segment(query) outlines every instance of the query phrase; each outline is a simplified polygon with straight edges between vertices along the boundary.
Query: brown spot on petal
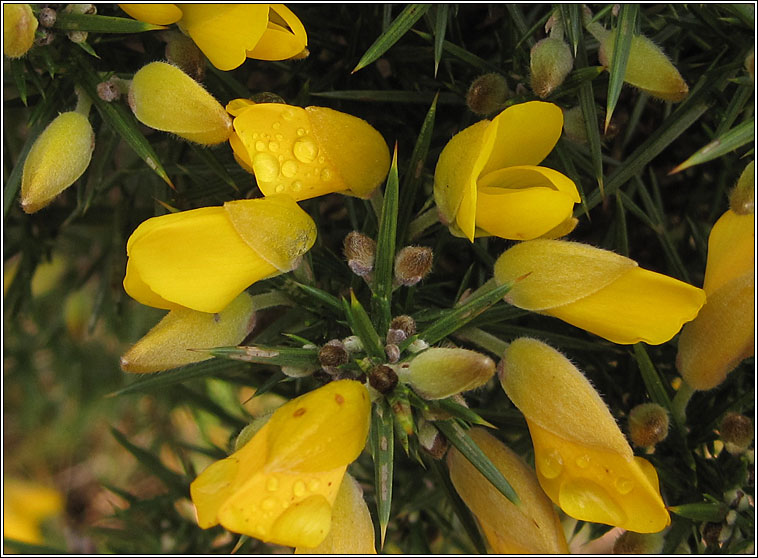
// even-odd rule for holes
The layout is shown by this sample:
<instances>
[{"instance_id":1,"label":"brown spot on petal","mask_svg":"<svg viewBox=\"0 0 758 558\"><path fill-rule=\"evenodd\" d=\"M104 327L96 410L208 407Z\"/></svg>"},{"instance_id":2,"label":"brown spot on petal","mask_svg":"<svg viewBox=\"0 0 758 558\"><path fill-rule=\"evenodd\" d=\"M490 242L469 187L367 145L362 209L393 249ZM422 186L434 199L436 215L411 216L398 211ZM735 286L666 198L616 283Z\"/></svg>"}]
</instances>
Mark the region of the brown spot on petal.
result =
<instances>
[{"instance_id":1,"label":"brown spot on petal","mask_svg":"<svg viewBox=\"0 0 758 558\"><path fill-rule=\"evenodd\" d=\"M344 397L340 394L335 394L334 398L338 405L343 405L345 401Z\"/></svg>"},{"instance_id":2,"label":"brown spot on petal","mask_svg":"<svg viewBox=\"0 0 758 558\"><path fill-rule=\"evenodd\" d=\"M299 408L293 413L293 417L299 417L305 414L306 410L304 407L300 407L302 408Z\"/></svg>"}]
</instances>

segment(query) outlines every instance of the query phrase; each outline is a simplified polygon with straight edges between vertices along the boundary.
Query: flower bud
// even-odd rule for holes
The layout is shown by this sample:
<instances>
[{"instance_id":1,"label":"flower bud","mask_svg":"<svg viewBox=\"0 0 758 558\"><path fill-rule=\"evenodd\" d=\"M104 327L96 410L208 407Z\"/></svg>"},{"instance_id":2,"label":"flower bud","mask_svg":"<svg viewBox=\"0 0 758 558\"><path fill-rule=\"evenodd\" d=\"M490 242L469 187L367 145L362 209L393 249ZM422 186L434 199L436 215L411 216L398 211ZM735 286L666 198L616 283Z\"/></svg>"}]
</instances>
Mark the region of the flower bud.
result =
<instances>
[{"instance_id":1,"label":"flower bud","mask_svg":"<svg viewBox=\"0 0 758 558\"><path fill-rule=\"evenodd\" d=\"M662 441L667 437L669 425L669 419L666 410L661 406L655 403L647 403L638 405L631 410L628 419L628 428L630 437L633 443L639 447L651 447Z\"/></svg>"},{"instance_id":2,"label":"flower bud","mask_svg":"<svg viewBox=\"0 0 758 558\"><path fill-rule=\"evenodd\" d=\"M482 116L486 116L500 110L507 99L509 95L509 91L506 80L502 75L495 73L490 73L481 76L474 80L470 86L466 95L466 103L469 109L476 114Z\"/></svg>"},{"instance_id":3,"label":"flower bud","mask_svg":"<svg viewBox=\"0 0 758 558\"><path fill-rule=\"evenodd\" d=\"M255 310L250 296L243 292L219 313L200 312L186 308L179 308L171 311L126 353L121 358L121 368L126 372L143 373L156 372L210 359L210 354L192 349L205 349L239 344L249 332L249 324Z\"/></svg>"},{"instance_id":4,"label":"flower bud","mask_svg":"<svg viewBox=\"0 0 758 558\"><path fill-rule=\"evenodd\" d=\"M729 198L730 209L738 215L754 214L755 183L754 176L755 172L754 167L754 161L751 161L742 172L737 183L730 193Z\"/></svg>"},{"instance_id":5,"label":"flower bud","mask_svg":"<svg viewBox=\"0 0 758 558\"><path fill-rule=\"evenodd\" d=\"M393 363L397 363L400 357L400 349L396 344L390 343L385 346L385 353L387 357L388 362Z\"/></svg>"},{"instance_id":6,"label":"flower bud","mask_svg":"<svg viewBox=\"0 0 758 558\"><path fill-rule=\"evenodd\" d=\"M634 35L632 40L624 77L624 81L659 99L675 102L682 101L687 95L690 90L678 71L661 49L649 39L641 35ZM617 31L613 30L603 37L598 54L601 64L608 67L612 59Z\"/></svg>"},{"instance_id":7,"label":"flower bud","mask_svg":"<svg viewBox=\"0 0 758 558\"><path fill-rule=\"evenodd\" d=\"M401 331L404 335L403 340L410 337L416 333L416 324L414 319L408 315L400 315L393 318L390 324L390 330L394 330Z\"/></svg>"},{"instance_id":8,"label":"flower bud","mask_svg":"<svg viewBox=\"0 0 758 558\"><path fill-rule=\"evenodd\" d=\"M56 10L50 7L46 7L39 11L38 19L40 24L44 27L50 28L54 26L57 18L57 14Z\"/></svg>"},{"instance_id":9,"label":"flower bud","mask_svg":"<svg viewBox=\"0 0 758 558\"><path fill-rule=\"evenodd\" d=\"M200 82L204 81L206 66L206 59L193 40L182 33L178 32L169 32L165 51L166 59L172 64L179 68L194 80Z\"/></svg>"},{"instance_id":10,"label":"flower bud","mask_svg":"<svg viewBox=\"0 0 758 558\"><path fill-rule=\"evenodd\" d=\"M118 78L113 77L107 81L101 82L97 85L97 93L99 98L107 102L111 102L119 100L121 96L121 91Z\"/></svg>"},{"instance_id":11,"label":"flower bud","mask_svg":"<svg viewBox=\"0 0 758 558\"><path fill-rule=\"evenodd\" d=\"M549 37L541 40L532 47L530 57L531 76L530 81L532 89L539 97L544 99L556 88L561 85L574 66L570 46L561 39Z\"/></svg>"},{"instance_id":12,"label":"flower bud","mask_svg":"<svg viewBox=\"0 0 758 558\"><path fill-rule=\"evenodd\" d=\"M91 4L69 4L63 9L64 13L93 15L97 13L97 9L95 5ZM67 37L74 43L78 44L86 42L89 33L85 31L75 30L66 32Z\"/></svg>"},{"instance_id":13,"label":"flower bud","mask_svg":"<svg viewBox=\"0 0 758 558\"><path fill-rule=\"evenodd\" d=\"M475 351L458 348L431 348L413 358L407 372L407 381L417 393L426 399L442 399L458 393L474 389L484 384L495 374L495 362L488 357Z\"/></svg>"},{"instance_id":14,"label":"flower bud","mask_svg":"<svg viewBox=\"0 0 758 558\"><path fill-rule=\"evenodd\" d=\"M330 341L319 350L318 358L321 365L327 367L335 367L348 363L349 357L341 341L335 339Z\"/></svg>"},{"instance_id":15,"label":"flower bud","mask_svg":"<svg viewBox=\"0 0 758 558\"><path fill-rule=\"evenodd\" d=\"M416 284L426 277L431 272L433 261L433 253L431 248L426 247L408 246L399 251L395 259L394 274L395 272L395 281L399 284L405 286L412 286Z\"/></svg>"},{"instance_id":16,"label":"flower bud","mask_svg":"<svg viewBox=\"0 0 758 558\"><path fill-rule=\"evenodd\" d=\"M660 533L650 534L637 533L630 531L626 531L616 539L613 548L613 554L661 554L663 547L663 537Z\"/></svg>"},{"instance_id":17,"label":"flower bud","mask_svg":"<svg viewBox=\"0 0 758 558\"><path fill-rule=\"evenodd\" d=\"M753 440L754 434L752 420L747 416L732 412L725 415L721 421L719 431L726 448L732 455L738 455L748 448Z\"/></svg>"},{"instance_id":18,"label":"flower bud","mask_svg":"<svg viewBox=\"0 0 758 558\"><path fill-rule=\"evenodd\" d=\"M349 267L355 274L361 277L365 277L369 275L373 269L376 249L376 244L374 240L367 236L356 231L351 231L345 238L343 242L343 251Z\"/></svg>"},{"instance_id":19,"label":"flower bud","mask_svg":"<svg viewBox=\"0 0 758 558\"><path fill-rule=\"evenodd\" d=\"M228 139L232 131L231 119L222 106L198 83L177 67L163 62L153 62L140 69L134 76L129 91L129 105L139 121L152 128L172 133L187 140L206 145L218 144Z\"/></svg>"},{"instance_id":20,"label":"flower bud","mask_svg":"<svg viewBox=\"0 0 758 558\"><path fill-rule=\"evenodd\" d=\"M422 419L419 426L418 439L420 446L436 459L443 458L449 446L449 442L446 439L433 424Z\"/></svg>"},{"instance_id":21,"label":"flower bud","mask_svg":"<svg viewBox=\"0 0 758 558\"><path fill-rule=\"evenodd\" d=\"M364 350L363 344L359 337L353 335L346 338L342 340L343 345L345 349L348 353L355 353L360 352Z\"/></svg>"},{"instance_id":22,"label":"flower bud","mask_svg":"<svg viewBox=\"0 0 758 558\"><path fill-rule=\"evenodd\" d=\"M564 121L563 130L568 138L578 143L585 144L588 142L585 121L582 110L580 106L577 106L570 109L564 109L563 112Z\"/></svg>"},{"instance_id":23,"label":"flower bud","mask_svg":"<svg viewBox=\"0 0 758 558\"><path fill-rule=\"evenodd\" d=\"M390 367L385 365L377 365L370 373L368 377L370 386L372 387L380 393L385 394L394 389L398 381L397 373Z\"/></svg>"},{"instance_id":24,"label":"flower bud","mask_svg":"<svg viewBox=\"0 0 758 558\"><path fill-rule=\"evenodd\" d=\"M534 472L519 456L482 428L472 428L468 433L476 444L510 483L520 500L520 505L513 504L495 488L457 449L453 448L448 452L447 460L451 480L455 489L477 519L494 554L568 554L568 549L560 522L550 501L540 487Z\"/></svg>"},{"instance_id":25,"label":"flower bud","mask_svg":"<svg viewBox=\"0 0 758 558\"><path fill-rule=\"evenodd\" d=\"M90 162L95 140L94 132L86 116L76 112L64 112L54 119L35 141L24 163L21 190L21 205L25 212L33 213L49 204L57 195L70 186L84 173Z\"/></svg>"},{"instance_id":26,"label":"flower bud","mask_svg":"<svg viewBox=\"0 0 758 558\"><path fill-rule=\"evenodd\" d=\"M308 376L314 373L314 368L306 368L291 366L282 366L281 369L282 373L289 377L294 378L300 378Z\"/></svg>"},{"instance_id":27,"label":"flower bud","mask_svg":"<svg viewBox=\"0 0 758 558\"><path fill-rule=\"evenodd\" d=\"M33 46L38 22L28 4L3 4L3 32L4 54L10 58L18 58L23 56Z\"/></svg>"}]
</instances>

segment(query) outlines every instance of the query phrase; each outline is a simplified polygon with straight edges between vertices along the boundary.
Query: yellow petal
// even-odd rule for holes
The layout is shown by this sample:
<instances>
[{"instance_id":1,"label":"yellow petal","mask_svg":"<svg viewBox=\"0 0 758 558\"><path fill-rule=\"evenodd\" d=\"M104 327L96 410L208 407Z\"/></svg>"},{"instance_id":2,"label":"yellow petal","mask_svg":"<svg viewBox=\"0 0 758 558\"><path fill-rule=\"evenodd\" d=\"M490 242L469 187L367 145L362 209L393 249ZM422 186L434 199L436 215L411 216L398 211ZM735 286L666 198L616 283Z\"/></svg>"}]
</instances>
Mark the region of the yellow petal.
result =
<instances>
[{"instance_id":1,"label":"yellow petal","mask_svg":"<svg viewBox=\"0 0 758 558\"><path fill-rule=\"evenodd\" d=\"M435 347L427 350L414 357L408 369L407 381L417 393L426 399L442 399L464 391L468 391L481 386L491 378L495 371L495 364L489 357L471 350L456 348L445 348Z\"/></svg>"},{"instance_id":2,"label":"yellow petal","mask_svg":"<svg viewBox=\"0 0 758 558\"><path fill-rule=\"evenodd\" d=\"M374 542L374 528L368 508L364 500L363 491L357 481L350 474L345 474L332 509L331 524L328 534L321 544L313 548L298 546L295 550L295 554L333 554L337 555L358 554L376 554Z\"/></svg>"},{"instance_id":3,"label":"yellow petal","mask_svg":"<svg viewBox=\"0 0 758 558\"><path fill-rule=\"evenodd\" d=\"M537 239L517 244L502 254L495 263L494 272L498 285L513 281L528 274L528 276L518 281L507 295L506 300L513 305L532 311L541 311L573 302L600 290L637 265L633 260L611 252L580 243L559 240Z\"/></svg>"},{"instance_id":4,"label":"yellow petal","mask_svg":"<svg viewBox=\"0 0 758 558\"><path fill-rule=\"evenodd\" d=\"M520 457L483 429L474 427L468 433L479 447L505 477L518 495L522 505L517 507L506 498L459 452L453 448L449 451L447 459L451 480L456 490L477 519L493 552L497 554L568 554L568 549L561 526L552 504L539 485L534 471L524 463Z\"/></svg>"},{"instance_id":5,"label":"yellow petal","mask_svg":"<svg viewBox=\"0 0 758 558\"><path fill-rule=\"evenodd\" d=\"M239 99L234 99L228 102L225 108L226 111L233 116L238 116L245 110L249 108L259 104L249 99L237 98Z\"/></svg>"},{"instance_id":6,"label":"yellow petal","mask_svg":"<svg viewBox=\"0 0 758 558\"><path fill-rule=\"evenodd\" d=\"M241 65L246 60L246 52L253 49L267 29L269 5L265 4L181 4L183 16L179 25L193 40L216 68L226 71L231 70Z\"/></svg>"},{"instance_id":7,"label":"yellow petal","mask_svg":"<svg viewBox=\"0 0 758 558\"><path fill-rule=\"evenodd\" d=\"M144 304L149 304L151 300L143 298L143 287L147 287L160 297L172 303L204 312L219 312L246 288L257 280L276 274L278 270L255 253L235 230L223 207L209 207L153 218L142 224L133 235L134 239L127 244L128 262L124 287L128 294Z\"/></svg>"},{"instance_id":8,"label":"yellow petal","mask_svg":"<svg viewBox=\"0 0 758 558\"><path fill-rule=\"evenodd\" d=\"M571 233L575 229L578 224L578 219L570 215L567 219L557 225L557 226L543 234L540 238L549 239L558 239Z\"/></svg>"},{"instance_id":9,"label":"yellow petal","mask_svg":"<svg viewBox=\"0 0 758 558\"><path fill-rule=\"evenodd\" d=\"M262 37L253 49L247 51L247 57L263 60L282 60L291 58L301 53L307 45L307 36L304 26L294 13L282 4L271 4L268 26Z\"/></svg>"},{"instance_id":10,"label":"yellow petal","mask_svg":"<svg viewBox=\"0 0 758 558\"><path fill-rule=\"evenodd\" d=\"M389 149L382 135L364 120L329 108L312 106L305 109L311 122L313 133L326 158L334 167L346 186L349 193L361 198L368 198L384 179L389 171L390 161Z\"/></svg>"},{"instance_id":11,"label":"yellow petal","mask_svg":"<svg viewBox=\"0 0 758 558\"><path fill-rule=\"evenodd\" d=\"M267 468L272 471L285 470L294 470L306 472L317 472L328 471L351 463L363 450L369 427L370 402L366 386L356 381L340 379L293 400L281 407L269 422L270 428Z\"/></svg>"},{"instance_id":12,"label":"yellow petal","mask_svg":"<svg viewBox=\"0 0 758 558\"><path fill-rule=\"evenodd\" d=\"M563 123L563 113L557 105L539 101L533 101L512 106L506 109L493 119L488 134L494 134L493 146L481 173L486 174L495 170L517 165L537 165L551 152L561 135Z\"/></svg>"},{"instance_id":13,"label":"yellow petal","mask_svg":"<svg viewBox=\"0 0 758 558\"><path fill-rule=\"evenodd\" d=\"M213 314L182 308L173 310L167 315L126 353L121 358L121 369L127 372L145 373L161 371L212 358L211 356L192 349L203 349L240 344L249 331L250 319L254 311L251 297L243 292L219 313Z\"/></svg>"},{"instance_id":14,"label":"yellow petal","mask_svg":"<svg viewBox=\"0 0 758 558\"><path fill-rule=\"evenodd\" d=\"M206 145L213 145L227 140L232 131L231 120L224 108L201 85L175 66L162 62L153 62L140 69L134 76L129 91L129 104L138 120L155 129L172 133L191 141Z\"/></svg>"},{"instance_id":15,"label":"yellow petal","mask_svg":"<svg viewBox=\"0 0 758 558\"><path fill-rule=\"evenodd\" d=\"M251 174L254 174L252 163L250 159L249 154L242 141L239 137L236 132L232 132L229 138L229 143L233 150L233 154L238 164L245 170Z\"/></svg>"},{"instance_id":16,"label":"yellow petal","mask_svg":"<svg viewBox=\"0 0 758 558\"><path fill-rule=\"evenodd\" d=\"M707 262L703 289L709 295L715 292L728 282L755 268L755 239L754 232L755 218L754 214L740 215L728 209L714 225L709 236Z\"/></svg>"},{"instance_id":17,"label":"yellow petal","mask_svg":"<svg viewBox=\"0 0 758 558\"><path fill-rule=\"evenodd\" d=\"M534 445L537 476L547 495L569 515L578 519L609 524L640 532L659 532L671 521L660 496L654 470L640 458L636 458L605 404L584 376L558 351L534 339L521 338L514 341L504 353L504 366L501 379L504 390L526 418Z\"/></svg>"},{"instance_id":18,"label":"yellow petal","mask_svg":"<svg viewBox=\"0 0 758 558\"><path fill-rule=\"evenodd\" d=\"M308 214L301 209L293 199L286 195L275 195L260 199L231 201L224 204L224 209L235 230L248 246L267 262L282 272L287 272L297 267L303 255L312 247L317 235L315 224Z\"/></svg>"},{"instance_id":19,"label":"yellow petal","mask_svg":"<svg viewBox=\"0 0 758 558\"><path fill-rule=\"evenodd\" d=\"M505 392L511 400L531 422L544 428L567 440L592 446L620 454L631 460L632 451L604 402L581 372L562 354L548 345L537 340L528 338L519 338L509 345L503 356L504 364L500 379ZM561 386L548 397L544 397L545 389Z\"/></svg>"},{"instance_id":20,"label":"yellow petal","mask_svg":"<svg viewBox=\"0 0 758 558\"><path fill-rule=\"evenodd\" d=\"M42 544L44 540L40 524L44 519L63 513L63 499L59 490L40 484L8 478L3 478L3 534L6 538L31 544Z\"/></svg>"},{"instance_id":21,"label":"yellow petal","mask_svg":"<svg viewBox=\"0 0 758 558\"><path fill-rule=\"evenodd\" d=\"M166 25L174 23L180 20L182 16L182 11L174 4L119 4L119 7L131 17L140 21L157 25Z\"/></svg>"},{"instance_id":22,"label":"yellow petal","mask_svg":"<svg viewBox=\"0 0 758 558\"><path fill-rule=\"evenodd\" d=\"M694 319L705 302L705 294L702 290L670 277L640 268L632 268L610 284L580 300L543 311L548 314L619 344L632 344L642 341L655 345L666 342L679 332L683 324Z\"/></svg>"},{"instance_id":23,"label":"yellow petal","mask_svg":"<svg viewBox=\"0 0 758 558\"><path fill-rule=\"evenodd\" d=\"M35 33L38 26L38 22L31 8L28 4L7 4L3 3L3 44L5 57L14 58L18 58L24 55L34 45Z\"/></svg>"},{"instance_id":24,"label":"yellow petal","mask_svg":"<svg viewBox=\"0 0 758 558\"><path fill-rule=\"evenodd\" d=\"M733 369L744 359L754 354L755 325L754 318L754 273L752 270L723 285L717 290L709 294L707 301L695 320L685 325L679 338L679 349L677 357L677 368L689 385L698 390L706 390L714 388L723 382L729 372Z\"/></svg>"},{"instance_id":25,"label":"yellow petal","mask_svg":"<svg viewBox=\"0 0 758 558\"><path fill-rule=\"evenodd\" d=\"M45 129L35 141L24 163L21 190L21 206L28 213L33 213L49 204L57 195L70 186L84 173L90 162L95 139L94 133L87 117L76 112L65 112L56 117Z\"/></svg>"}]
</instances>

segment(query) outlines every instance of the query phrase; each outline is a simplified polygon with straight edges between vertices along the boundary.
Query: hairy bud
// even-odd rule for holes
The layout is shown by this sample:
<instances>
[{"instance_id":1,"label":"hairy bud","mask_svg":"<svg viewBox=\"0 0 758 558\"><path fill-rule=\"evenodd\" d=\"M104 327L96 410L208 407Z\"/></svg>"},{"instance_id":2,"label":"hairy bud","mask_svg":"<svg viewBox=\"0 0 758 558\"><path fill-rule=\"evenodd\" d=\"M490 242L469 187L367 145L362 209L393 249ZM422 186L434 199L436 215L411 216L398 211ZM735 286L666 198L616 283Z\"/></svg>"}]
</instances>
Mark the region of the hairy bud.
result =
<instances>
[{"instance_id":1,"label":"hairy bud","mask_svg":"<svg viewBox=\"0 0 758 558\"><path fill-rule=\"evenodd\" d=\"M343 251L349 267L355 274L361 277L365 277L373 271L376 248L376 244L374 240L363 234L356 231L351 231L345 238L343 244Z\"/></svg>"},{"instance_id":2,"label":"hairy bud","mask_svg":"<svg viewBox=\"0 0 758 558\"><path fill-rule=\"evenodd\" d=\"M532 89L539 97L544 99L555 89L561 85L573 67L573 58L570 47L563 40L549 36L532 46L530 62L531 74L530 81Z\"/></svg>"},{"instance_id":3,"label":"hairy bud","mask_svg":"<svg viewBox=\"0 0 758 558\"><path fill-rule=\"evenodd\" d=\"M726 448L729 453L736 455L745 451L750 445L753 440L753 424L750 418L741 414L732 412L725 415L721 420L719 431Z\"/></svg>"},{"instance_id":4,"label":"hairy bud","mask_svg":"<svg viewBox=\"0 0 758 558\"><path fill-rule=\"evenodd\" d=\"M632 441L637 447L650 447L662 441L667 437L669 426L669 420L667 412L663 407L655 403L648 403L638 405L631 410L628 419L629 434Z\"/></svg>"},{"instance_id":5,"label":"hairy bud","mask_svg":"<svg viewBox=\"0 0 758 558\"><path fill-rule=\"evenodd\" d=\"M427 247L408 246L402 249L397 255L395 261L395 279L398 284L405 286L413 286L419 282L428 275L432 268L433 260L433 253L431 249Z\"/></svg>"},{"instance_id":6,"label":"hairy bud","mask_svg":"<svg viewBox=\"0 0 758 558\"><path fill-rule=\"evenodd\" d=\"M398 380L398 377L396 373L391 367L384 365L378 365L369 373L369 384L380 393L385 394L393 390L397 384Z\"/></svg>"},{"instance_id":7,"label":"hairy bud","mask_svg":"<svg viewBox=\"0 0 758 558\"><path fill-rule=\"evenodd\" d=\"M495 73L490 73L481 76L474 80L470 86L466 95L466 103L469 109L477 115L484 116L491 114L501 109L503 105L509 96L509 90L505 79L502 75Z\"/></svg>"}]
</instances>

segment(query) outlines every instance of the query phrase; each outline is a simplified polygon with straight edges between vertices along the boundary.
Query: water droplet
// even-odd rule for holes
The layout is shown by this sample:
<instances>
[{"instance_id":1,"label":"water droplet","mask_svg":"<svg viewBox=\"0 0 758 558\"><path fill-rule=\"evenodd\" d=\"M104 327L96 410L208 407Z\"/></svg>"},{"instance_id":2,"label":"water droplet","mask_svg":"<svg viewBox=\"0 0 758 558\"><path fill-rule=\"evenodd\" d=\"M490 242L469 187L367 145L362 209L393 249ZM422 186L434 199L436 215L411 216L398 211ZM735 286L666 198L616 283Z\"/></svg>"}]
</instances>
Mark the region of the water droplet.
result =
<instances>
[{"instance_id":1,"label":"water droplet","mask_svg":"<svg viewBox=\"0 0 758 558\"><path fill-rule=\"evenodd\" d=\"M590 456L588 455L583 455L576 458L575 462L578 468L585 469L589 466L590 462Z\"/></svg>"},{"instance_id":2,"label":"water droplet","mask_svg":"<svg viewBox=\"0 0 758 558\"><path fill-rule=\"evenodd\" d=\"M282 114L282 118L287 121L288 121L292 120L295 116L295 110L294 110L290 108L290 109L285 110Z\"/></svg>"},{"instance_id":3,"label":"water droplet","mask_svg":"<svg viewBox=\"0 0 758 558\"><path fill-rule=\"evenodd\" d=\"M257 141L255 144L255 149L258 151L265 151L266 147L265 143L262 141Z\"/></svg>"},{"instance_id":4,"label":"water droplet","mask_svg":"<svg viewBox=\"0 0 758 558\"><path fill-rule=\"evenodd\" d=\"M296 181L292 183L292 191L296 193L301 191L302 189L302 182L298 181Z\"/></svg>"},{"instance_id":5,"label":"water droplet","mask_svg":"<svg viewBox=\"0 0 758 558\"><path fill-rule=\"evenodd\" d=\"M308 489L310 492L314 492L318 490L320 486L320 482L315 479L313 479L309 481L308 485Z\"/></svg>"},{"instance_id":6,"label":"water droplet","mask_svg":"<svg viewBox=\"0 0 758 558\"><path fill-rule=\"evenodd\" d=\"M273 492L277 490L279 486L279 482L277 478L275 477L270 477L266 482L266 489L269 491Z\"/></svg>"},{"instance_id":7,"label":"water droplet","mask_svg":"<svg viewBox=\"0 0 758 558\"><path fill-rule=\"evenodd\" d=\"M624 477L620 477L615 480L614 485L617 491L623 495L628 494L632 490L634 486L633 482L629 479Z\"/></svg>"},{"instance_id":8,"label":"water droplet","mask_svg":"<svg viewBox=\"0 0 758 558\"><path fill-rule=\"evenodd\" d=\"M297 135L303 137L306 133L305 129L301 128L300 127L297 131Z\"/></svg>"},{"instance_id":9,"label":"water droplet","mask_svg":"<svg viewBox=\"0 0 758 558\"><path fill-rule=\"evenodd\" d=\"M278 122L275 122L272 126L275 130L279 129L281 126L282 125Z\"/></svg>"},{"instance_id":10,"label":"water droplet","mask_svg":"<svg viewBox=\"0 0 758 558\"><path fill-rule=\"evenodd\" d=\"M259 135L257 132L253 132L252 134L252 138L255 139L256 139L260 136Z\"/></svg>"},{"instance_id":11,"label":"water droplet","mask_svg":"<svg viewBox=\"0 0 758 558\"><path fill-rule=\"evenodd\" d=\"M323 156L319 156L318 159L318 163L320 164L324 164L325 162L325 157Z\"/></svg>"},{"instance_id":12,"label":"water droplet","mask_svg":"<svg viewBox=\"0 0 758 558\"><path fill-rule=\"evenodd\" d=\"M554 449L539 458L538 465L540 473L545 477L549 479L557 478L562 472L564 463L561 455L558 450Z\"/></svg>"},{"instance_id":13,"label":"water droplet","mask_svg":"<svg viewBox=\"0 0 758 558\"><path fill-rule=\"evenodd\" d=\"M278 151L279 147L279 146L278 142L272 141L270 143L269 141L268 147L270 151L274 152Z\"/></svg>"},{"instance_id":14,"label":"water droplet","mask_svg":"<svg viewBox=\"0 0 758 558\"><path fill-rule=\"evenodd\" d=\"M279 162L283 162L285 160L285 156L283 155L278 155L278 160Z\"/></svg>"},{"instance_id":15,"label":"water droplet","mask_svg":"<svg viewBox=\"0 0 758 558\"><path fill-rule=\"evenodd\" d=\"M333 176L332 172L329 168L325 168L321 171L320 176L321 180L325 182L332 180Z\"/></svg>"},{"instance_id":16,"label":"water droplet","mask_svg":"<svg viewBox=\"0 0 758 558\"><path fill-rule=\"evenodd\" d=\"M274 497L271 497L264 499L261 505L262 509L265 511L269 511L273 509L277 506L277 501Z\"/></svg>"},{"instance_id":17,"label":"water droplet","mask_svg":"<svg viewBox=\"0 0 758 558\"><path fill-rule=\"evenodd\" d=\"M293 146L293 153L298 160L304 163L311 163L316 159L318 152L318 147L314 141L306 136L296 141Z\"/></svg>"},{"instance_id":18,"label":"water droplet","mask_svg":"<svg viewBox=\"0 0 758 558\"><path fill-rule=\"evenodd\" d=\"M279 164L275 157L266 153L258 153L253 160L253 169L257 179L263 182L271 182L275 180L279 173Z\"/></svg>"},{"instance_id":19,"label":"water droplet","mask_svg":"<svg viewBox=\"0 0 758 558\"><path fill-rule=\"evenodd\" d=\"M306 486L304 482L300 480L299 480L294 483L293 488L293 493L297 498L301 497L305 494L306 490Z\"/></svg>"},{"instance_id":20,"label":"water droplet","mask_svg":"<svg viewBox=\"0 0 758 558\"><path fill-rule=\"evenodd\" d=\"M277 141L282 141L284 138L285 137L281 134L276 134L275 137Z\"/></svg>"},{"instance_id":21,"label":"water droplet","mask_svg":"<svg viewBox=\"0 0 758 558\"><path fill-rule=\"evenodd\" d=\"M559 506L569 515L586 521L618 525L626 521L627 515L623 510L609 495L602 486L588 479L574 479L563 484L558 492Z\"/></svg>"},{"instance_id":22,"label":"water droplet","mask_svg":"<svg viewBox=\"0 0 758 558\"><path fill-rule=\"evenodd\" d=\"M294 177L297 172L298 167L296 162L289 160L284 162L281 168L281 171L284 176L290 178Z\"/></svg>"},{"instance_id":23,"label":"water droplet","mask_svg":"<svg viewBox=\"0 0 758 558\"><path fill-rule=\"evenodd\" d=\"M278 184L275 188L276 193L283 193L285 190L285 186L282 184Z\"/></svg>"}]
</instances>

